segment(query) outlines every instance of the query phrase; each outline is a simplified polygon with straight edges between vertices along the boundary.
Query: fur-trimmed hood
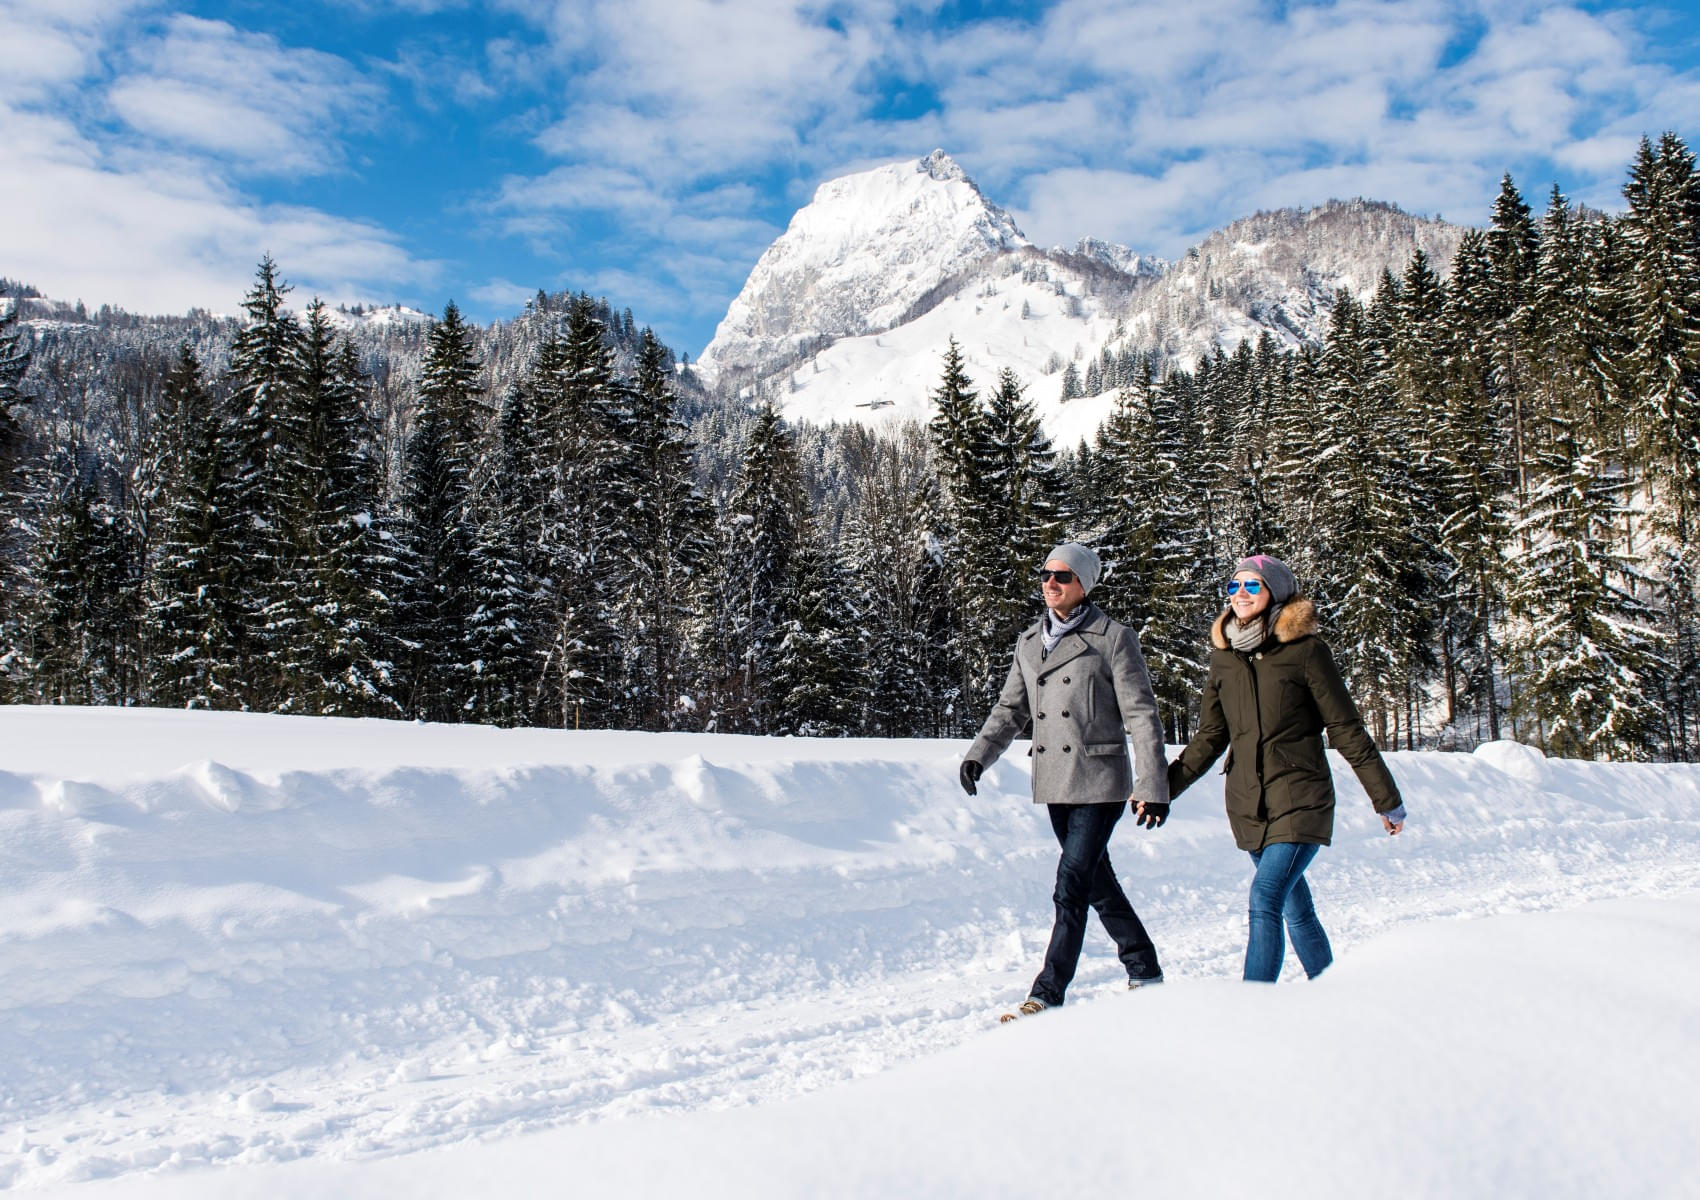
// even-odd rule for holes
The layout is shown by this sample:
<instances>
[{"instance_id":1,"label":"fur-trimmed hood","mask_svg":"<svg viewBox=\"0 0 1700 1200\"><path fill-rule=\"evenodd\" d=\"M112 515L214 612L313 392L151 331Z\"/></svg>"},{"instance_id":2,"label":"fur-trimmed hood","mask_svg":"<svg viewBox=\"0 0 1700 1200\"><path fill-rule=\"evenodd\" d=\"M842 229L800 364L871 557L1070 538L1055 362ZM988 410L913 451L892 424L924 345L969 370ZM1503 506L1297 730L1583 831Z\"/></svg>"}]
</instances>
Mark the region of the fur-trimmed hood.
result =
<instances>
[{"instance_id":1,"label":"fur-trimmed hood","mask_svg":"<svg viewBox=\"0 0 1700 1200\"><path fill-rule=\"evenodd\" d=\"M1295 596L1284 604L1276 619L1274 632L1277 641L1285 644L1316 633L1318 627L1318 619L1314 605L1307 597ZM1232 609L1225 609L1212 625L1210 637L1212 644L1218 650L1228 650L1230 646L1224 628L1226 620L1232 615Z\"/></svg>"}]
</instances>

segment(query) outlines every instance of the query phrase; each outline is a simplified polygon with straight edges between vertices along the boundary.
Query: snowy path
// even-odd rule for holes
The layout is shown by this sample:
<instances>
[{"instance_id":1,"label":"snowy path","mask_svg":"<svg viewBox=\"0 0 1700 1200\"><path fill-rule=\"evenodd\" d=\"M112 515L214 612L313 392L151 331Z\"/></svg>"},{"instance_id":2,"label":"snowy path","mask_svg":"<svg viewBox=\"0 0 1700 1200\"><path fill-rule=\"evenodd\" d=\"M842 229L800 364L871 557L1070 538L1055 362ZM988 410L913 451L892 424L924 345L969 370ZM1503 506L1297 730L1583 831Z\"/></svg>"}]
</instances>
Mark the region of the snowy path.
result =
<instances>
[{"instance_id":1,"label":"snowy path","mask_svg":"<svg viewBox=\"0 0 1700 1200\"><path fill-rule=\"evenodd\" d=\"M548 735L279 718L0 710L10 770L0 775L0 1183L27 1188L179 1165L384 1157L592 1120L773 1102L885 1070L972 1039L1028 983L1048 929L1050 830L1025 798L1024 759L1012 755L971 802L954 789L955 743L810 742L675 735ZM1700 890L1700 769L1553 763L1502 744L1473 755L1393 755L1414 821L1406 836L1388 840L1338 760L1342 821L1311 877L1346 975L1353 947L1397 925ZM1202 782L1163 831L1119 829L1111 851L1176 980L1234 976L1243 944L1246 862L1230 845L1215 780ZM1121 1001L1118 964L1095 932L1073 998Z\"/></svg>"}]
</instances>

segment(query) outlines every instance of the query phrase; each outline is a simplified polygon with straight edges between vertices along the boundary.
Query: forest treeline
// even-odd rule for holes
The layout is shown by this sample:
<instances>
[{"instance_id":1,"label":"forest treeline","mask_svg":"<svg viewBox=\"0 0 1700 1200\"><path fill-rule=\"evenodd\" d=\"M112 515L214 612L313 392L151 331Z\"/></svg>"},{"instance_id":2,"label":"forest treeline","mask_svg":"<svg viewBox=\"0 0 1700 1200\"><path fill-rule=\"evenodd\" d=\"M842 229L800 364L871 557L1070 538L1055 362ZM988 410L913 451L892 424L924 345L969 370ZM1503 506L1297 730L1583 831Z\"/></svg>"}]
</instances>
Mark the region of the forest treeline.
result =
<instances>
[{"instance_id":1,"label":"forest treeline","mask_svg":"<svg viewBox=\"0 0 1700 1200\"><path fill-rule=\"evenodd\" d=\"M1510 736L1574 757L1693 759L1700 744L1700 652L1692 526L1700 516L1700 180L1685 142L1669 133L1639 147L1617 216L1576 208L1555 188L1538 217L1506 176L1488 226L1466 235L1444 279L1420 253L1366 298L1337 295L1324 343L1284 349L1268 336L1182 369L1141 356L1104 356L1096 383L1120 387L1112 416L1089 445L1051 447L1017 376L971 381L954 344L944 348L929 427L790 429L771 402L709 404L655 336L585 295L533 303L523 349L492 370L492 341L450 306L419 337L406 381L383 374L318 301L292 314L276 264L264 259L230 336L108 369L82 391L29 387L31 356L66 352L31 339L14 303L0 332L0 422L7 512L0 685L8 702L163 705L592 728L696 729L806 735L961 736L978 727L1002 679L1013 638L1039 611L1033 569L1055 539L1094 543L1109 565L1093 599L1139 629L1171 738L1190 733L1223 578L1244 552L1272 552L1291 562L1319 607L1352 689L1383 746L1458 746Z\"/></svg>"}]
</instances>

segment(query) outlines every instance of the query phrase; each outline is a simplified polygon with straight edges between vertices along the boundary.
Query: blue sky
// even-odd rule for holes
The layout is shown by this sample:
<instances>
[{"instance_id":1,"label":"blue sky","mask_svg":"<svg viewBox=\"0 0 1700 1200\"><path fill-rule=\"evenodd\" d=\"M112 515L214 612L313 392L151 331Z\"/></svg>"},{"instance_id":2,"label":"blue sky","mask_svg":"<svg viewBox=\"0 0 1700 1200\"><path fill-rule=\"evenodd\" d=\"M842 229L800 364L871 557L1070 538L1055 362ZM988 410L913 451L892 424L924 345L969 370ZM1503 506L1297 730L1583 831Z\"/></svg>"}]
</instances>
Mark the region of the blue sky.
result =
<instances>
[{"instance_id":1,"label":"blue sky","mask_svg":"<svg viewBox=\"0 0 1700 1200\"><path fill-rule=\"evenodd\" d=\"M1464 222L1480 222L1506 169L1538 209L1555 180L1572 198L1612 209L1637 138L1671 128L1700 145L1700 19L1679 4L1364 2L1060 0L1049 5L887 0L317 0L160 3L149 0L0 0L0 272L60 297L148 311L234 310L261 253L270 252L304 299L405 303L437 312L450 297L481 321L513 314L538 287L601 293L695 356L758 256L824 179L942 146L1043 245L1096 236L1171 257L1220 224L1260 209L1363 195Z\"/></svg>"}]
</instances>

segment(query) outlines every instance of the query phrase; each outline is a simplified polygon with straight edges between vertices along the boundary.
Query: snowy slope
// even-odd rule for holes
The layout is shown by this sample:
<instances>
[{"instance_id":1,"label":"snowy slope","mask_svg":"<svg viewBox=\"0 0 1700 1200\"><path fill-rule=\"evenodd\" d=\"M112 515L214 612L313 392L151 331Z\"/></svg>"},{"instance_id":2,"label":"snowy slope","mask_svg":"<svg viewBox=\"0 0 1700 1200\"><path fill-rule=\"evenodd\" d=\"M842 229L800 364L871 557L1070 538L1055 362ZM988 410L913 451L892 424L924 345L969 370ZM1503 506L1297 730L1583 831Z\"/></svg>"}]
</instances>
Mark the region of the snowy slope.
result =
<instances>
[{"instance_id":1,"label":"snowy slope","mask_svg":"<svg viewBox=\"0 0 1700 1200\"><path fill-rule=\"evenodd\" d=\"M974 1098L972 1114L1019 1110L1031 1062L958 1056L920 1064L908 1084L853 1082L981 1038L993 1006L1019 999L1044 945L1054 853L1042 814L1026 801L1026 761L1017 748L970 801L954 785L959 743L580 733L143 710L0 708L0 1183L23 1188L128 1177L229 1164L208 1186L279 1196L299 1178L362 1195L371 1160L637 1114L695 1114L667 1145L728 1137L754 1154L775 1137L806 1149L834 1119L898 1119L892 1091ZM1550 762L1521 747L1497 743L1473 755L1395 754L1390 759L1414 816L1404 837L1384 838L1359 787L1336 761L1343 806L1336 842L1312 871L1340 961L1327 986L1277 989L1299 1021L1351 1029L1346 1048L1384 1027L1363 1025L1459 948L1375 950L1387 931L1417 946L1435 920L1572 907L1597 898L1681 893L1700 884L1700 768ZM1114 856L1163 953L1171 991L1153 995L1175 1064L1210 1042L1203 1016L1246 1026L1233 978L1243 949L1246 864L1227 836L1214 775L1189 794L1163 831L1117 830ZM1585 1007L1609 992L1645 1029L1670 1020L1680 995L1572 955L1540 959L1529 980ZM1071 1005L1046 1037L1096 1037L1127 998L1110 948L1094 932ZM1414 1004L1389 1015L1388 1039L1433 1040L1434 1020L1493 1007L1466 977L1439 1008ZM685 1162L627 1132L604 1144L644 1156L653 1182ZM565 1131L590 1173L624 1160L585 1148L597 1126ZM276 1168L301 1157L348 1165L334 1182ZM1349 1111L1370 1081L1360 1070L1330 1112ZM1546 1075L1506 1083L1548 1101ZM770 1106L823 1088L822 1107ZM1439 1090L1421 1091L1419 1112L1438 1121ZM1465 951L1487 959L1522 932ZM710 1112L762 1103L765 1117ZM439 1174L431 1155L415 1160L420 1180ZM1651 917L1680 935L1690 916Z\"/></svg>"},{"instance_id":2,"label":"snowy slope","mask_svg":"<svg viewBox=\"0 0 1700 1200\"><path fill-rule=\"evenodd\" d=\"M982 394L994 389L1000 369L1011 368L1025 387L1054 443L1071 446L1097 429L1115 404L1113 394L1061 402L1061 374L1046 365L1090 355L1116 331L1117 317L1103 298L1091 294L1080 279L1064 269L1048 266L1043 276L1034 277L1030 260L1012 256L1001 261L1000 270L984 272L977 288L958 291L917 318L884 333L840 339L808 360L772 379L773 392L788 419L821 424L850 420L871 424L929 420L933 412L932 390L938 386L945 347L953 337L962 352L968 374Z\"/></svg>"},{"instance_id":3,"label":"snowy slope","mask_svg":"<svg viewBox=\"0 0 1700 1200\"><path fill-rule=\"evenodd\" d=\"M829 181L758 262L697 365L701 374L729 394L771 396L792 421L882 423L926 417L946 343L952 335L966 348L976 381L985 387L1007 366L1027 385L1054 440L1071 444L1096 429L1111 407L1110 400L1065 411L1057 406L1065 363L1082 372L1102 348L1150 353L1183 365L1269 331L1283 346L1322 339L1337 291L1370 294L1385 270L1400 274L1419 247L1439 273L1448 271L1463 229L1403 212L1391 205L1360 200L1256 214L1215 232L1173 264L1087 237L1070 250L1035 248L945 153L932 155Z\"/></svg>"}]
</instances>

